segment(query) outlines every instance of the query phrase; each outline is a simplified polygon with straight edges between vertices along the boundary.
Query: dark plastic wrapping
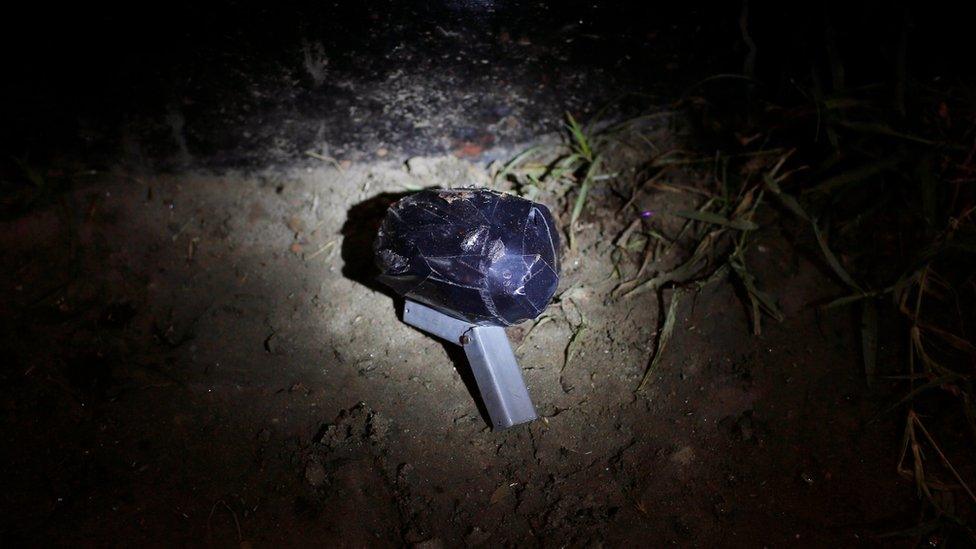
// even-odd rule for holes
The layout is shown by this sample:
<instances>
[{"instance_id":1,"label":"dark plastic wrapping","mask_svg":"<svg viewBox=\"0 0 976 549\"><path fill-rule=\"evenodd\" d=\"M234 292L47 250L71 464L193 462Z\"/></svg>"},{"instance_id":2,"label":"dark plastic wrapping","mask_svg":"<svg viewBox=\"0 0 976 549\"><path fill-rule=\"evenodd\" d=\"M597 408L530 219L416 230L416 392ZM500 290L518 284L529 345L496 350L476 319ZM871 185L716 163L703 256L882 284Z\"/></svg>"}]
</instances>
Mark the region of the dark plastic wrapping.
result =
<instances>
[{"instance_id":1,"label":"dark plastic wrapping","mask_svg":"<svg viewBox=\"0 0 976 549\"><path fill-rule=\"evenodd\" d=\"M426 190L404 197L389 208L374 245L380 281L408 299L426 304L449 315L479 325L512 325L538 316L549 305L559 281L559 237L552 215L546 206L514 196L485 189L457 189L453 190Z\"/></svg>"}]
</instances>

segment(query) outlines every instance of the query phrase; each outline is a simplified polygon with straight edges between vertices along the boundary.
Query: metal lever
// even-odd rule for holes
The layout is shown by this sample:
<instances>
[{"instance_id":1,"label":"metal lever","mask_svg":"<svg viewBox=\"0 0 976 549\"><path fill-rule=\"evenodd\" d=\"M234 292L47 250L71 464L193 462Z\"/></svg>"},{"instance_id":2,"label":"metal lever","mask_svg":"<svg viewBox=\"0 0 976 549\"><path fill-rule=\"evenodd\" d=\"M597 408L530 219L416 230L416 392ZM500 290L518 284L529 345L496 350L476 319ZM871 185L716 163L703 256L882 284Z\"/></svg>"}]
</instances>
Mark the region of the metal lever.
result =
<instances>
[{"instance_id":1,"label":"metal lever","mask_svg":"<svg viewBox=\"0 0 976 549\"><path fill-rule=\"evenodd\" d=\"M404 309L404 322L425 332L463 347L485 406L495 429L506 429L515 425L532 421L538 417L515 357L503 328L498 326L479 326L455 318L422 304L407 300Z\"/></svg>"}]
</instances>

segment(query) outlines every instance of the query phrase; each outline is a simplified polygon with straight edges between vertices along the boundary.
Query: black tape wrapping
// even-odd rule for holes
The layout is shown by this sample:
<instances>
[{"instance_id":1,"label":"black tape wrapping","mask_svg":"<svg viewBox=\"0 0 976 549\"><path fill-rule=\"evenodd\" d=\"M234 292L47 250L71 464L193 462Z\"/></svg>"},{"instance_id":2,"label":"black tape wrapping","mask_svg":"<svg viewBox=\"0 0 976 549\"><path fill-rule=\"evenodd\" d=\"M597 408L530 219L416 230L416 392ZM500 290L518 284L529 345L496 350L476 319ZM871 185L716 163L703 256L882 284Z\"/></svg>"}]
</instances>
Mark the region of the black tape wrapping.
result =
<instances>
[{"instance_id":1,"label":"black tape wrapping","mask_svg":"<svg viewBox=\"0 0 976 549\"><path fill-rule=\"evenodd\" d=\"M546 206L522 198L485 189L423 190L404 198L389 207L374 244L375 258L380 271L379 280L407 299L423 303L449 315L479 325L511 325L539 316L549 304L558 285L560 241L553 217Z\"/></svg>"}]
</instances>

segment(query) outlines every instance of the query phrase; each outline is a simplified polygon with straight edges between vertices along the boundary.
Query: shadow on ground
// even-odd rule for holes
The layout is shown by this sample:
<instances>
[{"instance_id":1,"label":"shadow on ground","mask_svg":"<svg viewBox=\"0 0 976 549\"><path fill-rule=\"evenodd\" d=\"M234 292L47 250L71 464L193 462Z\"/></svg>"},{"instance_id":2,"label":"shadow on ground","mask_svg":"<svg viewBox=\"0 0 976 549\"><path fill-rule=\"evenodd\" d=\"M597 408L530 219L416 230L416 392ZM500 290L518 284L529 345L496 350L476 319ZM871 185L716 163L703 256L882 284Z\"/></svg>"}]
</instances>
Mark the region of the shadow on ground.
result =
<instances>
[{"instance_id":1,"label":"shadow on ground","mask_svg":"<svg viewBox=\"0 0 976 549\"><path fill-rule=\"evenodd\" d=\"M355 205L349 209L342 229L343 241L342 245L343 275L352 280L372 290L390 296L394 303L396 318L403 319L404 299L395 292L377 281L379 271L376 264L373 245L379 228L390 205L410 193L383 193ZM472 398L485 425L490 427L491 421L470 366L462 348L450 342L441 342L445 353L452 363Z\"/></svg>"}]
</instances>

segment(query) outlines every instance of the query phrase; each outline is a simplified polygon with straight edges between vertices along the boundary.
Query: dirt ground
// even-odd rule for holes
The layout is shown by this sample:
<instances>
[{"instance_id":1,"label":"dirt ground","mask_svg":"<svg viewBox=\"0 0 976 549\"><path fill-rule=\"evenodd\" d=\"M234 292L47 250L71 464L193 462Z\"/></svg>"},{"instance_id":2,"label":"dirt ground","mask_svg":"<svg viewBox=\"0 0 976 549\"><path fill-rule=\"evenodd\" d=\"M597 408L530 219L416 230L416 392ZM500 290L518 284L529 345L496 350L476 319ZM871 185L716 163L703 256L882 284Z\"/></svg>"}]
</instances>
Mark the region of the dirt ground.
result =
<instances>
[{"instance_id":1,"label":"dirt ground","mask_svg":"<svg viewBox=\"0 0 976 549\"><path fill-rule=\"evenodd\" d=\"M654 294L611 300L611 240L626 222L596 208L583 222L578 250L564 255L560 298L549 310L554 321L508 329L542 420L506 431L492 432L475 404L463 361L444 345L398 321L394 299L358 274L370 255L367 217L381 196L423 186L489 184L482 167L448 156L245 174L145 176L126 173L98 174L48 206L2 223L4 345L10 362L3 375L4 441L1 458L11 472L2 493L5 538L24 544L90 544L104 541L263 546L329 543L342 546L565 545L819 545L872 543L873 536L911 520L911 485L895 477L898 435L893 416L878 415L889 401L866 388L849 316L820 314L814 304L838 291L819 266L801 253L780 229L763 229L751 261L786 313L784 323L767 322L762 337L749 336L748 317L732 285L714 282L682 305L668 353L643 392L635 392L653 349L660 307ZM582 319L587 323L564 371L567 343Z\"/></svg>"},{"instance_id":2,"label":"dirt ground","mask_svg":"<svg viewBox=\"0 0 976 549\"><path fill-rule=\"evenodd\" d=\"M596 185L578 224L576 249L563 248L561 284L544 322L507 329L541 419L509 430L493 432L481 411L462 353L400 322L397 299L371 277L374 228L388 201L418 188L480 186L512 190L488 177L490 163L555 140L568 110L586 119L609 102L628 115L655 105L668 112L703 77L738 75L751 53L739 26L740 4L721 13L702 2L668 9L576 2L570 10L536 3L453 0L442 2L355 2L329 12L317 2L296 10L247 10L234 1L207 8L189 4L160 14L160 30L144 28L140 14L92 16L79 26L72 11L58 23L66 44L16 61L1 89L22 99L0 103L1 145L13 160L0 159L0 336L5 366L0 369L0 538L10 545L416 546L814 546L891 545L902 540L882 536L920 523L916 486L896 473L905 421L890 406L906 395L883 383L866 384L858 320L848 309L819 306L844 294L808 231L764 209L748 255L750 269L785 314L782 323L765 317L758 337L736 286L720 278L681 298L671 339L642 391L637 390L658 345L663 315L676 290L617 298L610 292L639 265L640 254L615 257L615 240L634 219L609 186ZM681 194L653 190L639 198L655 230L676 234L666 213L683 204ZM882 315L879 373L896 373L894 338ZM564 193L543 191L537 196L566 228L572 206ZM671 145L709 157L720 147L689 132ZM693 189L711 184L701 172L677 171L670 181ZM750 93L723 96L729 111L745 117ZM793 37L771 10L765 28Z\"/></svg>"}]
</instances>

